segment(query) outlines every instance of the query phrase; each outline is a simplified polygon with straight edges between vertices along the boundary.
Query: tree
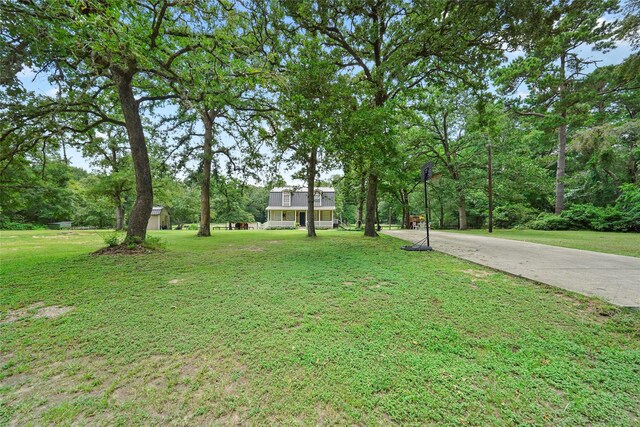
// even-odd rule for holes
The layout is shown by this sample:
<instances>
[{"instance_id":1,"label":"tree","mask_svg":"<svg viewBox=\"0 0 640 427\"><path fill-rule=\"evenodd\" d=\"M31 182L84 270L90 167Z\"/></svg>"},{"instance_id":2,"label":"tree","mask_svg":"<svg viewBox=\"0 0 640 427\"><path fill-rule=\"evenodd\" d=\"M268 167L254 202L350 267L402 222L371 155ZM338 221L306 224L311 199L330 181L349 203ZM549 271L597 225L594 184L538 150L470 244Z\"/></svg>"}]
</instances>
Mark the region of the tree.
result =
<instances>
[{"instance_id":1,"label":"tree","mask_svg":"<svg viewBox=\"0 0 640 427\"><path fill-rule=\"evenodd\" d=\"M121 127L103 127L104 133L96 135L89 135L91 142L83 145L83 156L93 159L92 165L98 168L102 173L89 182L90 187L89 194L106 196L110 200L115 212L115 230L123 230L125 223L125 201L129 196L134 187L134 177L132 173L131 160L126 149L127 136Z\"/></svg>"},{"instance_id":2,"label":"tree","mask_svg":"<svg viewBox=\"0 0 640 427\"><path fill-rule=\"evenodd\" d=\"M252 126L249 119L239 117L268 109L258 88L260 81L264 77L263 60L256 55L261 47L259 24L250 18L250 12L237 9L226 9L224 5L213 2L203 13L204 18L200 23L206 36L198 39L199 45L171 63L171 68L165 71L169 83L168 91L172 91L179 97L182 110L180 120L191 124L193 129L193 122L199 121L203 130L202 135L191 132L191 136L197 135L203 137L200 148L200 189L201 197L199 236L210 236L211 210L211 183L212 163L217 155L224 155L232 165L237 166L232 154L232 147L224 144L219 136L224 131L231 133L230 127ZM239 152L256 153L252 150L239 148ZM239 146L243 139L237 138L232 142ZM190 139L186 138L180 143L190 143ZM187 39L186 50L191 40ZM194 151L189 147L189 155Z\"/></svg>"},{"instance_id":3,"label":"tree","mask_svg":"<svg viewBox=\"0 0 640 427\"><path fill-rule=\"evenodd\" d=\"M588 68L598 62L584 56L580 50L585 46L592 46L596 49L605 50L611 47L617 24L603 19L605 14L615 12L618 6L618 0L598 0L594 1L574 0L566 0L558 2L551 2L539 12L544 25L531 29L533 36L530 41L524 45L524 56L515 59L498 73L498 81L505 93L516 93L523 83L528 87L529 94L526 98L525 108L520 110L520 114L544 118L546 125L557 128L557 151L555 213L560 214L564 208L567 137L568 122L572 109L585 93L580 91L579 83L587 74Z\"/></svg>"},{"instance_id":4,"label":"tree","mask_svg":"<svg viewBox=\"0 0 640 427\"><path fill-rule=\"evenodd\" d=\"M633 48L637 50L640 48L640 0L627 0L625 6L624 11L626 14L621 24L619 37L624 40L628 40Z\"/></svg>"},{"instance_id":5,"label":"tree","mask_svg":"<svg viewBox=\"0 0 640 427\"><path fill-rule=\"evenodd\" d=\"M127 132L136 180L136 199L129 218L125 244L144 240L153 202L153 191L147 144L140 111L142 102L167 100L173 96L155 93L155 80L160 76L159 70L167 70L173 61L194 47L175 42L193 35L192 27L188 25L197 10L182 3L121 0L109 3L65 2L4 2L0 4L3 26L2 51L9 52L3 67L14 72L13 78L6 79L11 86L16 87L15 72L25 64L41 71L49 73L61 92L58 102L32 114L30 120L3 131L2 140L43 117L50 117L60 113L76 114L86 117L84 127L71 129L82 134L106 123L124 126ZM115 93L119 110L115 115L110 111L104 112L102 101L109 98L109 93Z\"/></svg>"},{"instance_id":6,"label":"tree","mask_svg":"<svg viewBox=\"0 0 640 427\"><path fill-rule=\"evenodd\" d=\"M0 188L1 192L0 203L0 223L14 222L46 224L52 222L71 219L72 211L72 192L68 186L75 173L82 174L83 171L74 170L59 158L54 157L53 153L48 154L50 158L46 160L44 153L27 153L17 157L3 172L0 176Z\"/></svg>"},{"instance_id":7,"label":"tree","mask_svg":"<svg viewBox=\"0 0 640 427\"><path fill-rule=\"evenodd\" d=\"M327 60L317 39L307 38L300 41L301 45L287 63L285 73L282 77L277 106L276 127L277 133L275 141L276 148L291 167L301 166L299 173L307 182L307 216L306 225L308 237L315 237L315 182L319 169L323 166L319 156L325 154L325 166L329 166L326 154L332 152L333 116L337 110L341 95L337 75L337 67Z\"/></svg>"},{"instance_id":8,"label":"tree","mask_svg":"<svg viewBox=\"0 0 640 427\"><path fill-rule=\"evenodd\" d=\"M459 227L462 231L467 228L467 217L466 194L469 189L469 185L464 176L465 170L473 167L480 150L479 141L468 133L468 122L474 113L472 96L467 92L451 86L447 91L434 91L428 94L423 94L410 105L413 110L412 131L408 136L415 150L422 155L435 159L441 167L448 172L448 176L454 183L458 207Z\"/></svg>"},{"instance_id":9,"label":"tree","mask_svg":"<svg viewBox=\"0 0 640 427\"><path fill-rule=\"evenodd\" d=\"M380 186L381 190L389 194L400 205L402 213L401 227L405 229L410 228L410 216L411 212L410 197L413 192L418 189L421 182L420 171L427 158L423 151L417 150L414 144L416 141L412 140L412 134L411 129L401 131L397 154L393 159L393 161Z\"/></svg>"},{"instance_id":10,"label":"tree","mask_svg":"<svg viewBox=\"0 0 640 427\"><path fill-rule=\"evenodd\" d=\"M361 87L360 92L368 105L367 109L381 108L401 94L424 82L439 82L446 78L467 81L469 75L483 69L496 58L507 32L518 26L514 24L527 5L514 5L509 2L495 2L407 1L387 1L363 2L359 0L345 0L330 2L306 1L285 1L286 11L295 26L300 26L309 32L322 34L325 47L339 58L336 62L346 74L354 77L353 82ZM384 154L389 148L385 133L380 133L363 151L367 172L367 188L365 236L375 236L375 218L378 180L385 158ZM495 30L507 27L505 33Z\"/></svg>"},{"instance_id":11,"label":"tree","mask_svg":"<svg viewBox=\"0 0 640 427\"><path fill-rule=\"evenodd\" d=\"M244 185L239 180L214 173L213 187L214 211L214 221L227 222L230 229L233 222L251 222L255 220L254 216L245 210L244 195Z\"/></svg>"}]
</instances>

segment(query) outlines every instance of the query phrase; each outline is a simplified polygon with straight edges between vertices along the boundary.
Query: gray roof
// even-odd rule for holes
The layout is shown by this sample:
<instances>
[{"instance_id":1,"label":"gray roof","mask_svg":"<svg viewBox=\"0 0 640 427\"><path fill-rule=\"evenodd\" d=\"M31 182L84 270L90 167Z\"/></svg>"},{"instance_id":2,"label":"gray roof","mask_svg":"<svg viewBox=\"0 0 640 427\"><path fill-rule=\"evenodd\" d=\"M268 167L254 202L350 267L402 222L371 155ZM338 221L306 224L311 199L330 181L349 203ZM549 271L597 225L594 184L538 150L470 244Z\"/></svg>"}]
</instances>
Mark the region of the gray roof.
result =
<instances>
[{"instance_id":1,"label":"gray roof","mask_svg":"<svg viewBox=\"0 0 640 427\"><path fill-rule=\"evenodd\" d=\"M160 214L164 208L163 206L155 206L152 208L151 215L160 215Z\"/></svg>"},{"instance_id":2,"label":"gray roof","mask_svg":"<svg viewBox=\"0 0 640 427\"><path fill-rule=\"evenodd\" d=\"M307 187L286 186L288 187L277 187L272 189L271 192L293 191L296 192L307 192ZM334 188L328 187L315 187L314 189L315 191L326 192L335 192Z\"/></svg>"}]
</instances>

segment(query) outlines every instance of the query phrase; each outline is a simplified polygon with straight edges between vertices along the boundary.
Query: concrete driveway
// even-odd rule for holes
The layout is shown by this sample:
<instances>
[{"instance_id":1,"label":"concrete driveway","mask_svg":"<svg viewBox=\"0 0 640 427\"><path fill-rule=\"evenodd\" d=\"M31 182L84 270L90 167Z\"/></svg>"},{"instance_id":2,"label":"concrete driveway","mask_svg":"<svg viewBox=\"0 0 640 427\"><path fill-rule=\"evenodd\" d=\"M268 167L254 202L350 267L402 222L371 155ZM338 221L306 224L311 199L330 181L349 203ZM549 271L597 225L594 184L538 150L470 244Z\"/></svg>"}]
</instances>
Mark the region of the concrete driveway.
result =
<instances>
[{"instance_id":1,"label":"concrete driveway","mask_svg":"<svg viewBox=\"0 0 640 427\"><path fill-rule=\"evenodd\" d=\"M586 295L600 297L615 305L629 307L640 307L640 258L587 251L498 238L433 231L431 235L431 246L436 250L467 260L518 276ZM425 231L403 230L390 230L381 232L410 242L417 242L425 237Z\"/></svg>"}]
</instances>

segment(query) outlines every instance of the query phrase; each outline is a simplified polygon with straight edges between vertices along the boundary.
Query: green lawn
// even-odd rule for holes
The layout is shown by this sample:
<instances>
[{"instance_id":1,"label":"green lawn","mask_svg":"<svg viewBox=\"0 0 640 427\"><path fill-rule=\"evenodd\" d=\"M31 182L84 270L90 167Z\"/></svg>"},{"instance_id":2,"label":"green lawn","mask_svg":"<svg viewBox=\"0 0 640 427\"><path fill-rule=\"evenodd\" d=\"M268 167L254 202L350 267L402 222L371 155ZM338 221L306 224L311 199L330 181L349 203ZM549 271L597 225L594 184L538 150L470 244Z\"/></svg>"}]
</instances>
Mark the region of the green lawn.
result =
<instances>
[{"instance_id":1,"label":"green lawn","mask_svg":"<svg viewBox=\"0 0 640 427\"><path fill-rule=\"evenodd\" d=\"M326 231L313 241L300 231L222 231L209 238L196 238L193 232L156 232L168 241L166 252L133 256L92 256L88 254L102 245L96 232L2 231L0 235L0 424L194 425L263 424L291 425L328 424L388 425L394 423L445 425L638 425L640 414L640 312L615 308L605 303L497 273L440 253L420 253L399 251L400 241L392 238L366 239L358 233ZM58 313L71 309L57 318L37 317L44 313Z\"/></svg>"},{"instance_id":2,"label":"green lawn","mask_svg":"<svg viewBox=\"0 0 640 427\"><path fill-rule=\"evenodd\" d=\"M474 234L502 238L525 241L563 247L587 250L599 252L631 256L640 257L640 233L623 233L607 232L585 231L555 231L521 230L494 229L494 232L490 234L485 230L467 230L463 231L453 230L445 230L454 232Z\"/></svg>"}]
</instances>

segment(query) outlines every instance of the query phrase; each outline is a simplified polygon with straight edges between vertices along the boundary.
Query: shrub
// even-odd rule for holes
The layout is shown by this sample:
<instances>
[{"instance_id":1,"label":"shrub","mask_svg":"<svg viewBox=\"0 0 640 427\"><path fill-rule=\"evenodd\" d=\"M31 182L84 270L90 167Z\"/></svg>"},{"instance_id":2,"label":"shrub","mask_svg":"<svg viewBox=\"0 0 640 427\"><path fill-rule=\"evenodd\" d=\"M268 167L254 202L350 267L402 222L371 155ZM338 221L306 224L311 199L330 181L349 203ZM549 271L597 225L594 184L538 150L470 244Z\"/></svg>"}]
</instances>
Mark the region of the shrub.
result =
<instances>
[{"instance_id":1,"label":"shrub","mask_svg":"<svg viewBox=\"0 0 640 427\"><path fill-rule=\"evenodd\" d=\"M0 229L11 230L17 230L15 231L24 230L39 230L46 229L45 225L26 223L22 223L10 221L0 220Z\"/></svg>"},{"instance_id":2,"label":"shrub","mask_svg":"<svg viewBox=\"0 0 640 427\"><path fill-rule=\"evenodd\" d=\"M164 249L166 246L166 242L162 239L160 237L154 236L147 236L142 245L144 247L151 250L157 250Z\"/></svg>"},{"instance_id":3,"label":"shrub","mask_svg":"<svg viewBox=\"0 0 640 427\"><path fill-rule=\"evenodd\" d=\"M102 234L101 236L105 244L109 247L115 247L119 245L123 242L124 238L124 234L117 231L113 231L105 234Z\"/></svg>"},{"instance_id":4,"label":"shrub","mask_svg":"<svg viewBox=\"0 0 640 427\"><path fill-rule=\"evenodd\" d=\"M532 229L539 230L566 230L570 229L570 225L569 221L565 218L561 216L547 213L541 213L536 219L528 223L528 227Z\"/></svg>"},{"instance_id":5,"label":"shrub","mask_svg":"<svg viewBox=\"0 0 640 427\"><path fill-rule=\"evenodd\" d=\"M621 187L621 193L614 206L602 207L598 207L591 204L572 205L560 215L568 220L570 228L575 229L589 229L599 231L640 231L640 189L634 185L626 184Z\"/></svg>"},{"instance_id":6,"label":"shrub","mask_svg":"<svg viewBox=\"0 0 640 427\"><path fill-rule=\"evenodd\" d=\"M576 204L578 205L573 205L563 211L561 216L567 220L571 229L581 229L585 230L594 229L599 229L594 225L600 222L603 214L602 209L591 204Z\"/></svg>"},{"instance_id":7,"label":"shrub","mask_svg":"<svg viewBox=\"0 0 640 427\"><path fill-rule=\"evenodd\" d=\"M530 207L514 204L509 205L497 207L494 211L494 225L499 228L511 228L525 223L535 218L536 211Z\"/></svg>"},{"instance_id":8,"label":"shrub","mask_svg":"<svg viewBox=\"0 0 640 427\"><path fill-rule=\"evenodd\" d=\"M620 187L621 193L616 201L615 206L622 213L624 217L622 224L616 224L617 227L623 226L628 231L635 231L640 232L640 187L632 184L626 184Z\"/></svg>"},{"instance_id":9,"label":"shrub","mask_svg":"<svg viewBox=\"0 0 640 427\"><path fill-rule=\"evenodd\" d=\"M620 211L616 206L610 206L605 208L599 208L598 213L598 217L593 220L591 224L591 228L597 231L629 231L631 230L628 218L627 217L624 212Z\"/></svg>"},{"instance_id":10,"label":"shrub","mask_svg":"<svg viewBox=\"0 0 640 427\"><path fill-rule=\"evenodd\" d=\"M189 224L188 226L188 230L193 231L197 231L199 228L200 227L196 224Z\"/></svg>"}]
</instances>

